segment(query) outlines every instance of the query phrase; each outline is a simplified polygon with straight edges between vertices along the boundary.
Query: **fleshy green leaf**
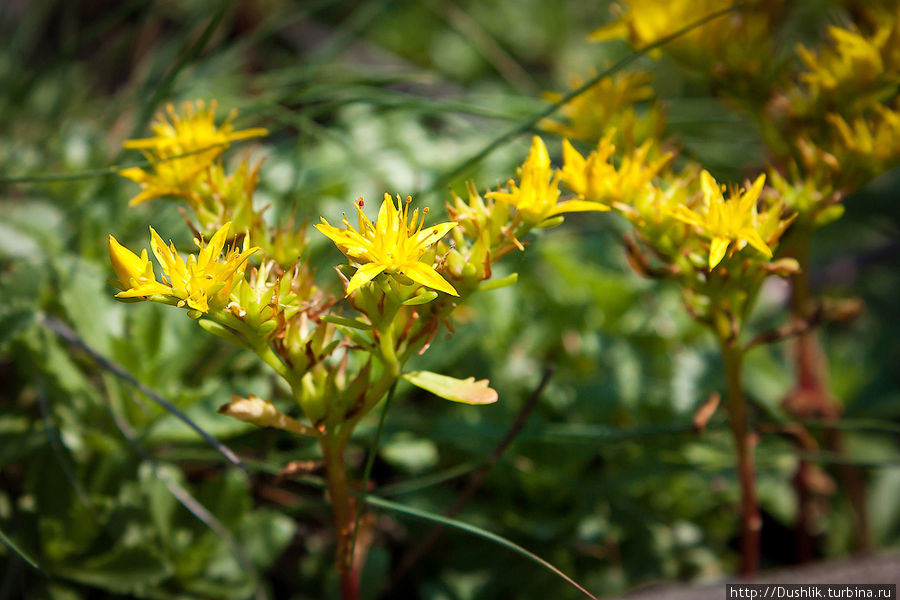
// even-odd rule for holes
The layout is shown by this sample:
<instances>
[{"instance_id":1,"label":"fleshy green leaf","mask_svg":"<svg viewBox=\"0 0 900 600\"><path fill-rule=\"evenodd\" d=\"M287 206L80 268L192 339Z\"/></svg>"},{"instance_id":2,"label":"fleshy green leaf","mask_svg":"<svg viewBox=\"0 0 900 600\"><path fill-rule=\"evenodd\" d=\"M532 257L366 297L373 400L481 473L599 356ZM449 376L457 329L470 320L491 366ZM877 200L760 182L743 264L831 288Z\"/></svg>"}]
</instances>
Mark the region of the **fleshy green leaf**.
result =
<instances>
[{"instance_id":1,"label":"fleshy green leaf","mask_svg":"<svg viewBox=\"0 0 900 600\"><path fill-rule=\"evenodd\" d=\"M489 404L497 401L498 397L497 392L489 387L487 380L476 380L472 377L463 380L427 371L414 371L403 374L403 378L418 387L431 392L445 399L457 402L476 405Z\"/></svg>"},{"instance_id":2,"label":"fleshy green leaf","mask_svg":"<svg viewBox=\"0 0 900 600\"><path fill-rule=\"evenodd\" d=\"M323 321L337 325L363 330L371 330L374 328L371 324L355 319L333 315L326 315L322 317Z\"/></svg>"}]
</instances>

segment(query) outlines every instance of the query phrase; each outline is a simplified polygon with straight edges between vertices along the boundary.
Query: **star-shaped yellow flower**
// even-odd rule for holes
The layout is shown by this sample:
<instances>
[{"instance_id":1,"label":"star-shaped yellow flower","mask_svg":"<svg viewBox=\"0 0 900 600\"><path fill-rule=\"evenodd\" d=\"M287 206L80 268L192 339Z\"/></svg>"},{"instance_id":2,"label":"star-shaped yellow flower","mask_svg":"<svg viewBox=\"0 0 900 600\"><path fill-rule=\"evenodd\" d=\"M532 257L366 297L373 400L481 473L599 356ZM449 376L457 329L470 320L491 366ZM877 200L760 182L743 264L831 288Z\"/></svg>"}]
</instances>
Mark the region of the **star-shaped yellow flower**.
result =
<instances>
[{"instance_id":1,"label":"star-shaped yellow flower","mask_svg":"<svg viewBox=\"0 0 900 600\"><path fill-rule=\"evenodd\" d=\"M135 167L122 170L119 174L141 184L142 191L129 202L132 206L156 197L173 195L189 196L194 179L223 153L232 141L267 135L267 130L258 127L234 132L231 121L236 112L229 114L221 125L215 126L216 101L212 101L207 109L201 100L194 104L185 102L179 115L170 103L166 108L168 119L163 113L158 114L152 128L155 135L151 138L127 140L124 144L125 149L138 149L143 151L153 170L148 171Z\"/></svg>"},{"instance_id":2,"label":"star-shaped yellow flower","mask_svg":"<svg viewBox=\"0 0 900 600\"><path fill-rule=\"evenodd\" d=\"M331 239L342 253L361 265L347 284L347 296L382 272L402 274L419 284L458 297L456 290L428 263L419 261L422 255L448 232L456 226L457 222L446 222L422 230L427 209L423 209L420 220L417 208L409 219L409 196L405 205L398 196L396 205L389 194L385 194L376 222L372 223L362 210L362 199L357 203L358 217L358 231L352 227L345 216L343 220L345 229L334 228L322 217L322 223L315 226L318 230Z\"/></svg>"},{"instance_id":3,"label":"star-shaped yellow flower","mask_svg":"<svg viewBox=\"0 0 900 600\"><path fill-rule=\"evenodd\" d=\"M519 170L519 184L509 180L510 192L489 192L486 197L512 204L527 224L538 225L550 218L568 212L604 211L610 208L597 203L580 200L570 200L557 204L560 195L559 186L560 173L552 168L546 147L540 137L534 136L528 157Z\"/></svg>"},{"instance_id":4,"label":"star-shaped yellow flower","mask_svg":"<svg viewBox=\"0 0 900 600\"><path fill-rule=\"evenodd\" d=\"M651 149L650 141L623 157L618 170L613 164L611 159L616 148L611 142L614 132L611 132L598 142L598 148L585 158L567 140L563 140L563 154L564 164L561 177L564 184L582 200L607 203L618 202L628 203L635 196L644 193L645 189L670 159L672 155L666 154L655 160L648 161L648 155ZM600 205L596 210L610 210L604 205Z\"/></svg>"},{"instance_id":5,"label":"star-shaped yellow flower","mask_svg":"<svg viewBox=\"0 0 900 600\"><path fill-rule=\"evenodd\" d=\"M700 229L704 236L710 238L709 271L721 262L732 241L734 244L732 252L740 250L748 244L770 259L774 255L758 232L757 203L765 181L765 175L760 175L748 189L738 194L733 190L727 202L723 196L722 189L708 172L704 170L701 174L701 185L703 193L703 202L699 213L683 205L676 206L669 211L675 218Z\"/></svg>"},{"instance_id":6,"label":"star-shaped yellow flower","mask_svg":"<svg viewBox=\"0 0 900 600\"><path fill-rule=\"evenodd\" d=\"M229 301L231 291L238 280L243 277L243 268L249 256L260 248L250 247L246 235L242 249L233 246L227 249L224 259L220 258L231 225L229 221L213 235L208 244L198 239L193 240L200 250L198 254L189 256L186 262L179 256L173 243L168 246L151 226L151 247L169 282L159 282L155 278L145 249L140 257L123 247L110 235L110 257L123 291L116 294L116 298L139 298L160 294L176 298L179 306L186 306L206 314L212 309L224 307Z\"/></svg>"}]
</instances>

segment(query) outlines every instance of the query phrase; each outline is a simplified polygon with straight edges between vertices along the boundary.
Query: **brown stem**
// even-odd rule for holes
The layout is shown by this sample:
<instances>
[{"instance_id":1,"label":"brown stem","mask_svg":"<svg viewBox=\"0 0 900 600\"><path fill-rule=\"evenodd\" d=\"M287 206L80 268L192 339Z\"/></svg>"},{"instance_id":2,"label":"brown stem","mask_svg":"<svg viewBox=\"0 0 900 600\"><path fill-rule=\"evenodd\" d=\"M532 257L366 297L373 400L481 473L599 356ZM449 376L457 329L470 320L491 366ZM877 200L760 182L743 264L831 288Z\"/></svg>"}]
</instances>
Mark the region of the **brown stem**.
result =
<instances>
[{"instance_id":1,"label":"brown stem","mask_svg":"<svg viewBox=\"0 0 900 600\"><path fill-rule=\"evenodd\" d=\"M795 417L802 419L817 418L827 421L837 421L842 411L828 390L824 355L813 330L801 331L797 339L795 349L796 387L784 401L785 408ZM792 289L791 308L795 321L809 320L815 307L809 279L810 257L810 242L809 231L799 231L791 249L800 266L800 272L792 276ZM865 552L871 549L871 543L865 485L858 467L851 465L843 465L837 469L853 508L855 549L859 552ZM824 433L824 445L828 450L840 454L844 452L843 436L838 429L826 429ZM807 494L798 487L803 484L799 477L796 481L798 500L798 528L812 518L807 514L808 504L803 501Z\"/></svg>"},{"instance_id":2,"label":"brown stem","mask_svg":"<svg viewBox=\"0 0 900 600\"><path fill-rule=\"evenodd\" d=\"M351 558L353 533L354 506L349 494L347 473L344 458L344 445L337 442L334 437L327 435L322 437L322 449L326 467L328 486L334 518L337 542L336 557L336 566L340 580L342 600L359 600L359 562L354 566Z\"/></svg>"},{"instance_id":3,"label":"brown stem","mask_svg":"<svg viewBox=\"0 0 900 600\"><path fill-rule=\"evenodd\" d=\"M740 572L745 578L753 575L758 571L761 521L756 490L755 472L753 454L753 439L748 430L747 408L742 388L741 375L743 354L733 341L723 340L722 345L723 357L726 369L728 389L729 423L736 446L738 462L738 478L740 487L741 507L741 534L740 538L741 556Z\"/></svg>"}]
</instances>

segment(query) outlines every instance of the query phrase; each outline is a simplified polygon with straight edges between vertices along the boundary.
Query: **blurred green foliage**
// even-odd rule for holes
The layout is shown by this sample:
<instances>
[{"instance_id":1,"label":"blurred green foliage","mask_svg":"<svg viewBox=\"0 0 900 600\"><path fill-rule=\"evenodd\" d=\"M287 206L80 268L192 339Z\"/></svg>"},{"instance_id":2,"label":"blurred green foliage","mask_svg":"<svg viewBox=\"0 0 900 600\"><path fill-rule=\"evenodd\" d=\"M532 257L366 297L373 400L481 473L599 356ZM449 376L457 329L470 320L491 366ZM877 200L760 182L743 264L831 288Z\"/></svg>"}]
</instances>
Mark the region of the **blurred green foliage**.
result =
<instances>
[{"instance_id":1,"label":"blurred green foliage","mask_svg":"<svg viewBox=\"0 0 900 600\"><path fill-rule=\"evenodd\" d=\"M268 126L272 135L252 154L265 159L257 201L271 206L266 218L337 219L357 196L378 199L383 191L413 195L439 213L447 196L441 177L509 128L545 108L540 91L564 89L570 75L605 66L628 52L623 46L586 44L585 34L609 18L606 2L473 1L331 2L65 2L38 0L0 6L0 397L0 598L336 598L328 509L319 487L274 476L290 460L318 460L315 445L300 447L272 430L255 430L215 414L232 393L279 399L278 387L257 360L222 343L174 311L147 304L126 309L111 298L105 236L113 230L127 246L142 243L148 220L160 230L185 232L175 243L190 243L176 208L162 201L128 209L134 186L108 170L141 160L119 150L122 139L141 132L161 102L211 98L240 110L237 126ZM599 596L657 579L714 577L734 570L737 496L731 445L718 419L700 436L691 431L692 414L723 381L712 343L682 309L678 290L641 279L628 270L619 241L623 224L605 215L586 215L531 240L530 252L507 256L503 269L519 273L518 285L482 295L456 322L456 332L412 366L491 379L502 401L479 409L455 406L404 387L388 418L373 476L379 494L411 507L443 514L471 471L494 449L549 364L557 370L522 432L458 518L511 539L556 565ZM847 216L816 236L814 285L829 296L861 296L868 309L858 320L820 333L831 366L830 383L848 418L847 456L813 455L828 480L837 481L835 459L863 464L875 541L880 548L900 543L900 374L895 365L900 349L897 194L900 178L894 171L847 200ZM364 595L438 599L579 597L544 571L522 577L523 557L453 529L404 579L392 583L390 573L432 525L378 509L377 538L363 574ZM734 175L760 144L751 123L665 64L642 60L669 101L669 132L685 141L686 152L720 172ZM764 565L791 564L795 500L790 482L798 459L790 440L767 433L758 446ZM746 381L759 423L769 421L792 384L788 343L751 353ZM176 417L47 325L50 318L66 323L91 350L122 367L244 458L248 473L233 466ZM852 519L841 485L817 499L820 555L844 555L852 549ZM526 138L501 147L452 182L459 192L466 177L489 186L508 176L524 155ZM339 258L326 238L315 235L309 261L320 266L320 284L338 290L329 268ZM784 288L767 288L755 322L769 325L785 302ZM375 416L362 427L350 459L359 470L378 424ZM814 2L805 26L813 30L829 20L824 2Z\"/></svg>"}]
</instances>

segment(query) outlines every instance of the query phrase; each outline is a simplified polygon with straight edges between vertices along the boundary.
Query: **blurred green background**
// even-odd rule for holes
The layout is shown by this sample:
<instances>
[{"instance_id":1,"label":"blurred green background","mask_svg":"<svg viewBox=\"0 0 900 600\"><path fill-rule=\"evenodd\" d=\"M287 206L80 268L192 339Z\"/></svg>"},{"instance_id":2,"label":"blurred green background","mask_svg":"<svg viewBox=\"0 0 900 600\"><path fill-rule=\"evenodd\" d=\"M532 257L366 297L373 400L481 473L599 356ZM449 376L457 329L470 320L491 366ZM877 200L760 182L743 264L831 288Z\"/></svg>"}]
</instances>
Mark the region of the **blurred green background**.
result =
<instances>
[{"instance_id":1,"label":"blurred green background","mask_svg":"<svg viewBox=\"0 0 900 600\"><path fill-rule=\"evenodd\" d=\"M585 34L610 19L609 3L457 0L338 2L85 1L17 0L0 4L0 532L0 598L337 598L329 510L320 488L274 476L290 460L317 460L319 451L272 430L256 430L214 412L232 393L278 399L281 391L257 359L207 334L181 312L157 305L114 302L105 243L110 232L128 247L145 247L147 223L187 248L191 238L175 205L160 200L129 209L136 187L109 168L139 163L140 155L120 150L124 138L146 135L150 117L166 103L213 98L240 111L236 126L267 126L268 139L229 150L229 159L265 158L257 200L269 219L337 220L359 195L376 202L384 191L411 195L440 214L450 184L461 194L467 177L484 189L508 178L526 154L529 135L508 142L448 182L447 175L492 140L546 107L541 92L566 90L570 76L604 68L630 52L623 44L588 44ZM548 367L556 370L522 431L457 517L519 543L562 569L597 595L614 595L652 580L711 578L735 571L738 499L731 444L719 414L701 436L692 432L692 413L723 383L716 351L706 332L687 318L677 289L638 277L628 269L619 240L626 225L608 214L587 214L532 238L528 251L504 258L501 274L519 272L517 286L483 294L457 317L455 335L439 338L413 367L490 379L502 400L489 407L460 407L403 387L387 418L373 474L376 494L408 506L441 514L450 507L470 474L498 444ZM818 292L838 298L861 297L867 310L853 322L821 330L832 390L845 409L847 455L817 452L808 457L821 468L821 492L815 497L818 556L844 556L855 549L850 506L838 472L841 463L856 463L864 480L875 548L900 544L900 343L897 198L900 174L892 171L847 200L847 216L816 234L813 280ZM434 524L375 508L377 535L363 574L364 597L479 598L576 598L580 595L548 572L531 568L524 557L453 528L402 578L392 582L391 572ZM641 58L667 108L670 134L718 176L734 178L763 153L749 119L734 112L670 63ZM764 567L793 565L796 450L789 439L766 433L757 449ZM793 385L789 343L752 352L745 381L758 421L764 423ZM247 472L236 468L185 424L96 359L98 355L119 365L245 459ZM327 239L313 232L310 256L322 287L340 293L331 266L343 260ZM775 324L783 312L787 289L767 286L753 327ZM349 456L357 477L378 425L375 415L360 428ZM826 2L807 2L812 31L832 17ZM79 344L60 336L61 324L72 329Z\"/></svg>"}]
</instances>

